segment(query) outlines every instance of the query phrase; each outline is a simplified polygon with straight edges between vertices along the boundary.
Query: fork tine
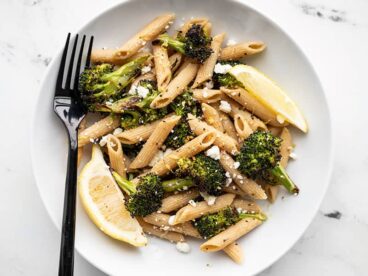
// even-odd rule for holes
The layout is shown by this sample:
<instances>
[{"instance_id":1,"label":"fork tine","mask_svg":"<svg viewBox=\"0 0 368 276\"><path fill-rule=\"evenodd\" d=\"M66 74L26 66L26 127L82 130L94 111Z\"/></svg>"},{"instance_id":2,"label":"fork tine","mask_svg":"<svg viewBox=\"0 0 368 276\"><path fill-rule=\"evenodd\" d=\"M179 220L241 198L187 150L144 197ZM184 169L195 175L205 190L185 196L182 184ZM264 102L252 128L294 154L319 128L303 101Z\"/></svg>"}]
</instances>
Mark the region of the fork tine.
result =
<instances>
[{"instance_id":1,"label":"fork tine","mask_svg":"<svg viewBox=\"0 0 368 276\"><path fill-rule=\"evenodd\" d=\"M56 89L62 89L63 76L64 74L66 60L68 49L70 39L71 35L69 32L68 34L64 49L62 56L60 65L57 80L56 85Z\"/></svg>"},{"instance_id":2,"label":"fork tine","mask_svg":"<svg viewBox=\"0 0 368 276\"><path fill-rule=\"evenodd\" d=\"M89 46L87 56L87 58L85 68L89 68L90 66L91 55L93 43L94 38L92 35L90 39Z\"/></svg>"},{"instance_id":3,"label":"fork tine","mask_svg":"<svg viewBox=\"0 0 368 276\"><path fill-rule=\"evenodd\" d=\"M80 71L82 58L83 55L84 45L86 37L84 34L82 40L80 47L77 63L75 70L75 75L73 91L77 91L78 87Z\"/></svg>"},{"instance_id":4,"label":"fork tine","mask_svg":"<svg viewBox=\"0 0 368 276\"><path fill-rule=\"evenodd\" d=\"M78 41L78 33L75 38L75 39L69 64L68 72L66 81L65 86L66 89L70 89L71 87L71 82L73 70L74 60L75 56L76 48Z\"/></svg>"}]
</instances>

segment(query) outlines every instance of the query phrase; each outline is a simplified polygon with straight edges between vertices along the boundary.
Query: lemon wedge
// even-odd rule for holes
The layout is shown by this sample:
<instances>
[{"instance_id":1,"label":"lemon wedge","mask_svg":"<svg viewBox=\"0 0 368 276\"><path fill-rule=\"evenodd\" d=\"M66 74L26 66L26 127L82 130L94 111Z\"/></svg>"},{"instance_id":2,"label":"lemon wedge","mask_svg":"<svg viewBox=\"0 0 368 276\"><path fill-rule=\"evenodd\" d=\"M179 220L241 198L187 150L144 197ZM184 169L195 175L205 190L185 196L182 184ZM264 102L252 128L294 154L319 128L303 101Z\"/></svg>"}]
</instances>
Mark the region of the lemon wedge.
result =
<instances>
[{"instance_id":1,"label":"lemon wedge","mask_svg":"<svg viewBox=\"0 0 368 276\"><path fill-rule=\"evenodd\" d=\"M136 219L131 217L130 213L126 210L124 202L124 196L117 185L111 174L107 165L104 160L102 152L98 145L93 145L91 160L85 165L78 179L78 190L83 205L87 213L91 219L97 226L102 231L109 236L115 239L126 242L134 246L143 246L147 244L147 239L144 235L141 227Z\"/></svg>"},{"instance_id":2,"label":"lemon wedge","mask_svg":"<svg viewBox=\"0 0 368 276\"><path fill-rule=\"evenodd\" d=\"M276 113L278 122L282 123L286 121L295 126L304 132L308 132L308 127L306 121L297 106L283 90L273 81L252 66L244 65L236 65L229 70L229 73L237 79L243 85L245 89L255 97L266 107Z\"/></svg>"}]
</instances>

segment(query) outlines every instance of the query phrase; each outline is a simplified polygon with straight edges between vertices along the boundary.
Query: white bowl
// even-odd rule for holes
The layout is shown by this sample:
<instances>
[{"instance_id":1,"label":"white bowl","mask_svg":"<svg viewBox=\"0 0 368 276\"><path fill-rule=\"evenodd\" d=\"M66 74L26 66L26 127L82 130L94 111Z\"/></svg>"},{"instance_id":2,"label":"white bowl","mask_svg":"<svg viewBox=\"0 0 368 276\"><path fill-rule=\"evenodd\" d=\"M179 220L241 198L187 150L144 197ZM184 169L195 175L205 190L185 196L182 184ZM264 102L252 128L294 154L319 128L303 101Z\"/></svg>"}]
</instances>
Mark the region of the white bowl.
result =
<instances>
[{"instance_id":1,"label":"white bowl","mask_svg":"<svg viewBox=\"0 0 368 276\"><path fill-rule=\"evenodd\" d=\"M246 5L235 1L195 0L139 0L122 3L96 17L80 30L79 34L93 34L95 38L95 47L114 47L119 45L131 36L144 24L163 12L174 11L177 15L175 26L179 26L182 21L191 17L204 16L209 17L213 24L213 33L226 32L228 37L237 41L264 40L268 47L266 53L247 59L248 63L257 67L278 82L298 104L307 118L311 131L306 135L293 131L298 158L297 162L291 162L288 171L301 190L299 197L286 195L271 206L266 205L265 210L269 217L266 223L239 241L246 252L244 265L236 265L222 253L203 253L198 250L199 241L190 241L192 252L186 255L179 253L173 244L154 238L150 239L150 244L146 248L135 249L104 235L89 219L79 203L77 209L76 249L90 262L106 273L114 275L126 275L133 273L155 275L166 275L170 273L177 275L214 275L236 275L253 275L263 270L274 262L293 246L313 219L328 186L331 167L331 127L328 108L320 82L308 60L293 40L268 18ZM61 54L60 50L51 63L42 83L33 121L31 149L34 173L43 202L53 222L60 229L63 206L64 183L67 160L67 136L61 123L52 110L53 92Z\"/></svg>"}]
</instances>

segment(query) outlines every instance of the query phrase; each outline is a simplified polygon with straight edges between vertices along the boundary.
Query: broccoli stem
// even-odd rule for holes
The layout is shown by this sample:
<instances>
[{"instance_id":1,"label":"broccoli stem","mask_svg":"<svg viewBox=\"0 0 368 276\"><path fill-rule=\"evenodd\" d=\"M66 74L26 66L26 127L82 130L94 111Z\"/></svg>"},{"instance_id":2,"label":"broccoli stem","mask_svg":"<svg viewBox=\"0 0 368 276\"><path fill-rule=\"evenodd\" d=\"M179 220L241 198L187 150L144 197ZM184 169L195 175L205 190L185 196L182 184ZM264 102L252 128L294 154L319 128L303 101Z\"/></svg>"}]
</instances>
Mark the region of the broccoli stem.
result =
<instances>
[{"instance_id":1,"label":"broccoli stem","mask_svg":"<svg viewBox=\"0 0 368 276\"><path fill-rule=\"evenodd\" d=\"M274 177L278 184L279 184L285 187L290 193L297 194L299 193L299 189L294 183L288 175L284 168L279 164L271 170L271 173Z\"/></svg>"},{"instance_id":2,"label":"broccoli stem","mask_svg":"<svg viewBox=\"0 0 368 276\"><path fill-rule=\"evenodd\" d=\"M112 174L115 180L121 189L129 195L136 193L136 185L130 181L126 179L125 179L116 172L114 171L113 170Z\"/></svg>"},{"instance_id":3,"label":"broccoli stem","mask_svg":"<svg viewBox=\"0 0 368 276\"><path fill-rule=\"evenodd\" d=\"M239 216L240 219L251 218L257 219L261 221L265 221L267 218L267 216L265 214L261 213L240 213Z\"/></svg>"},{"instance_id":4,"label":"broccoli stem","mask_svg":"<svg viewBox=\"0 0 368 276\"><path fill-rule=\"evenodd\" d=\"M165 47L169 47L168 46L181 53L181 54L185 54L185 43L172 38L167 34L161 34L157 39L163 43L161 44Z\"/></svg>"},{"instance_id":5,"label":"broccoli stem","mask_svg":"<svg viewBox=\"0 0 368 276\"><path fill-rule=\"evenodd\" d=\"M193 180L189 178L174 178L176 179L172 179L164 181L162 183L163 188L165 192L172 192L180 190L185 190L190 187L194 186L194 184L195 184Z\"/></svg>"}]
</instances>

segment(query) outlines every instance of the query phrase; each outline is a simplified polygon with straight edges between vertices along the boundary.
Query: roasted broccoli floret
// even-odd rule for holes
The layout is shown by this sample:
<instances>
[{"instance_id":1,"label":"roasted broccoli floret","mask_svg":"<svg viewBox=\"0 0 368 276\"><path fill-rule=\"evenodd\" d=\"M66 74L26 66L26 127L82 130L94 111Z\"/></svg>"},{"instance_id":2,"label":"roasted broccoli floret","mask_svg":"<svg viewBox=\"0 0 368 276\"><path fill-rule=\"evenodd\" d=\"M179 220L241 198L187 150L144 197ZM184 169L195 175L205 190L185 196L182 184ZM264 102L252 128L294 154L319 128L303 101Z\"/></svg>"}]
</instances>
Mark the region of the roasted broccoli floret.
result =
<instances>
[{"instance_id":1,"label":"roasted broccoli floret","mask_svg":"<svg viewBox=\"0 0 368 276\"><path fill-rule=\"evenodd\" d=\"M127 210L129 211L132 216L140 216L144 217L156 211L160 208L162 204L162 200L164 196L164 191L160 177L154 174L148 174L141 177L139 182L137 186L130 181L123 178L117 173L113 171L113 175L116 181L120 188L124 191L130 196L126 203Z\"/></svg>"},{"instance_id":2,"label":"roasted broccoli floret","mask_svg":"<svg viewBox=\"0 0 368 276\"><path fill-rule=\"evenodd\" d=\"M173 129L171 133L168 136L165 141L165 145L170 148L177 149L179 148L194 138L195 136L185 118L182 118L179 122Z\"/></svg>"},{"instance_id":3,"label":"roasted broccoli floret","mask_svg":"<svg viewBox=\"0 0 368 276\"><path fill-rule=\"evenodd\" d=\"M239 154L236 157L236 161L240 162L239 170L246 176L255 180L260 179L275 185L282 185L290 192L296 194L300 191L296 185L295 185L279 162L281 158L280 149L282 139L273 135L272 133L262 130L258 130L250 135L244 142Z\"/></svg>"},{"instance_id":4,"label":"roasted broccoli floret","mask_svg":"<svg viewBox=\"0 0 368 276\"><path fill-rule=\"evenodd\" d=\"M193 24L184 36L178 35L177 39L171 38L167 33L160 35L154 43L162 43L162 45L166 47L170 47L174 49L178 52L200 63L202 63L211 55L212 51L210 47L210 43L212 38L206 35L203 29L203 27L197 24Z\"/></svg>"},{"instance_id":5,"label":"roasted broccoli floret","mask_svg":"<svg viewBox=\"0 0 368 276\"><path fill-rule=\"evenodd\" d=\"M79 90L81 98L85 106L91 111L95 111L95 104L100 104L110 99L117 99L121 94L123 89L128 86L131 81L140 73L140 70L146 60L147 60L148 56L142 56L125 64L115 71L113 66L109 64L96 65L83 71L80 76L79 81Z\"/></svg>"},{"instance_id":6,"label":"roasted broccoli floret","mask_svg":"<svg viewBox=\"0 0 368 276\"><path fill-rule=\"evenodd\" d=\"M186 176L192 178L198 187L201 192L206 192L210 195L214 195L216 196L221 194L226 181L225 171L219 162L219 161L213 159L202 154L199 154L192 158L183 158L178 160L178 167L175 172L177 176L181 177Z\"/></svg>"},{"instance_id":7,"label":"roasted broccoli floret","mask_svg":"<svg viewBox=\"0 0 368 276\"><path fill-rule=\"evenodd\" d=\"M214 84L214 88L217 89L218 89L222 86L224 86L229 88L233 88L237 86L241 86L241 83L234 77L228 73L223 74L219 73L214 73L212 79ZM222 65L226 65L231 66L231 67L242 63L238 61L225 60L216 62Z\"/></svg>"},{"instance_id":8,"label":"roasted broccoli floret","mask_svg":"<svg viewBox=\"0 0 368 276\"><path fill-rule=\"evenodd\" d=\"M197 219L193 223L194 227L197 229L200 234L204 239L208 239L227 229L227 228L243 219L247 218L251 218L258 219L264 221L267 217L262 213L253 213L239 212L234 208L229 206L223 209L216 213L203 216Z\"/></svg>"}]
</instances>

